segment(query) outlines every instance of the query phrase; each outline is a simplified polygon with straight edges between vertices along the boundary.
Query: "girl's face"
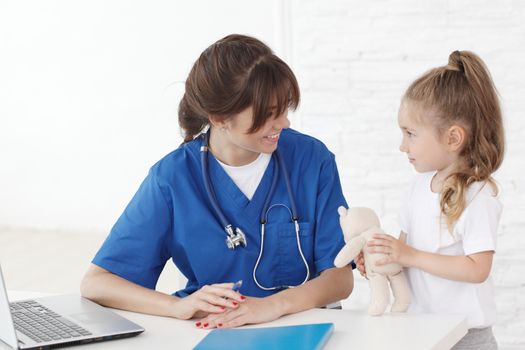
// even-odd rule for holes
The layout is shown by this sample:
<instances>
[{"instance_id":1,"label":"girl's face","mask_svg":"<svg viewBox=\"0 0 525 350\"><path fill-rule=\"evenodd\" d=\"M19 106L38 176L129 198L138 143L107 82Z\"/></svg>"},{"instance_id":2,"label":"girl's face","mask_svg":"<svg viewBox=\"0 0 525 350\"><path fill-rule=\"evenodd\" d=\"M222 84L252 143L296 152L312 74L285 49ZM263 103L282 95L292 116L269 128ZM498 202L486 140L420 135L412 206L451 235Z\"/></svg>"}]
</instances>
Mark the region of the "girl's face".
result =
<instances>
[{"instance_id":1,"label":"girl's face","mask_svg":"<svg viewBox=\"0 0 525 350\"><path fill-rule=\"evenodd\" d=\"M398 123L402 133L402 141L400 147L400 151L406 153L409 161L414 167L416 171L420 172L441 171L451 166L456 159L456 153L450 151L444 137L440 137L437 128L431 124L429 112L410 101L404 100L401 104L398 115Z\"/></svg>"}]
</instances>

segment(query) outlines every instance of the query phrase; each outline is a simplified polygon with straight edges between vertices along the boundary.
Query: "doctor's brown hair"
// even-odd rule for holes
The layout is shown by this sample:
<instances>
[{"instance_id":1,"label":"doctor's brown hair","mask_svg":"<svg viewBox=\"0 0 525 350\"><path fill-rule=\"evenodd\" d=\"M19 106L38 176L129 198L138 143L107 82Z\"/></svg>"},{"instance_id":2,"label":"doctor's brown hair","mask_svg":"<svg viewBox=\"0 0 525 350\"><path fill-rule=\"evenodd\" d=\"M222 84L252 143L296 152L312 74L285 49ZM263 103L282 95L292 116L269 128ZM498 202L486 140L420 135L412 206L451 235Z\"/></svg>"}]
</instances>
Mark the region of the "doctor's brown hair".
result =
<instances>
[{"instance_id":1,"label":"doctor's brown hair","mask_svg":"<svg viewBox=\"0 0 525 350\"><path fill-rule=\"evenodd\" d=\"M456 169L446 180L440 195L440 208L450 232L467 205L465 197L465 192L469 185L476 181L485 181L492 186L494 193L497 194L497 186L491 175L499 168L503 160L505 144L502 115L496 89L489 72L482 60L474 53L467 51L455 51L450 54L448 64L431 70L412 83L405 93L404 100L416 102L428 111L429 122L436 126L439 136L452 125L460 125L466 132L466 139L460 154L462 165Z\"/></svg>"},{"instance_id":2,"label":"doctor's brown hair","mask_svg":"<svg viewBox=\"0 0 525 350\"><path fill-rule=\"evenodd\" d=\"M289 108L294 110L298 107L300 99L300 93L296 77L286 63L276 56L269 47L260 41L252 37L236 34L227 36L213 44L204 51L193 65L185 84L185 93L179 104L178 115L179 125L183 132L184 142L189 142L203 130L209 123L209 115L225 120L251 106L253 107L253 121L250 133L257 132L272 115L270 108L276 107L275 115L279 115Z\"/></svg>"}]
</instances>

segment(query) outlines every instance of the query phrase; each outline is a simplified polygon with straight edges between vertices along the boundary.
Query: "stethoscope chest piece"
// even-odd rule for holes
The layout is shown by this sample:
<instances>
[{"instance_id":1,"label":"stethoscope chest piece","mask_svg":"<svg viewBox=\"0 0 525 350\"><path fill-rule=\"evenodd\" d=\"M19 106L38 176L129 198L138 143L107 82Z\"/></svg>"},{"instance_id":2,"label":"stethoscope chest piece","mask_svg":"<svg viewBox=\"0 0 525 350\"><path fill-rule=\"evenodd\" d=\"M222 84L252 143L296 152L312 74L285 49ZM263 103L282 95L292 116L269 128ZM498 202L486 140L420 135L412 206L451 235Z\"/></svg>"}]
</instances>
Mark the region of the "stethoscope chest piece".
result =
<instances>
[{"instance_id":1,"label":"stethoscope chest piece","mask_svg":"<svg viewBox=\"0 0 525 350\"><path fill-rule=\"evenodd\" d=\"M229 225L225 228L226 234L227 232L226 243L227 247L232 250L239 246L245 247L247 246L247 242L246 237L244 233L240 228L236 227L234 232L232 227L233 226Z\"/></svg>"}]
</instances>

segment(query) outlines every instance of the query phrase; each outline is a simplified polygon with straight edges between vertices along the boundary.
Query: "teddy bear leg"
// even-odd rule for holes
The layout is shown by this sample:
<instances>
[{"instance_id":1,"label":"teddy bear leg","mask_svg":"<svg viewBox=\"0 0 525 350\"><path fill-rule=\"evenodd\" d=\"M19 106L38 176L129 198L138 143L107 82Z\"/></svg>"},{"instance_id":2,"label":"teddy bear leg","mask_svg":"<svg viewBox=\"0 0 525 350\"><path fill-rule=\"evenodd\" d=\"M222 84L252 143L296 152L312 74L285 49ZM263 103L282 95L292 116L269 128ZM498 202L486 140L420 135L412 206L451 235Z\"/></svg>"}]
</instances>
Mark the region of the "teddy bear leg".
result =
<instances>
[{"instance_id":1,"label":"teddy bear leg","mask_svg":"<svg viewBox=\"0 0 525 350\"><path fill-rule=\"evenodd\" d=\"M406 312L410 304L410 291L405 275L402 270L401 272L395 275L389 277L390 283L394 297L394 301L391 308L391 312Z\"/></svg>"},{"instance_id":2,"label":"teddy bear leg","mask_svg":"<svg viewBox=\"0 0 525 350\"><path fill-rule=\"evenodd\" d=\"M382 275L377 274L372 276L369 275L369 279L371 291L371 297L369 306L368 310L368 314L372 316L376 316L380 315L384 313L389 303L390 293L388 286L388 281L386 277Z\"/></svg>"}]
</instances>

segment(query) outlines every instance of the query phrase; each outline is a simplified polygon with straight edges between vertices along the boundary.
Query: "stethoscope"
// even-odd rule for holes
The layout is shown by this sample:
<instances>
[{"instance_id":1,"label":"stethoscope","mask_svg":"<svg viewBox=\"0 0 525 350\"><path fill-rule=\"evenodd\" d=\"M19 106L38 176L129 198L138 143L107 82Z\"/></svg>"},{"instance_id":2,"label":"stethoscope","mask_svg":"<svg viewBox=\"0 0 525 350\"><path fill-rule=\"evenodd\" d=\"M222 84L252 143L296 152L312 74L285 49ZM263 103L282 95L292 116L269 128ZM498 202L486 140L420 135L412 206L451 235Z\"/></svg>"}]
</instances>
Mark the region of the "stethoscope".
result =
<instances>
[{"instance_id":1,"label":"stethoscope","mask_svg":"<svg viewBox=\"0 0 525 350\"><path fill-rule=\"evenodd\" d=\"M270 290L284 289L296 287L287 285L270 287L265 287L258 282L256 275L257 269L263 255L264 245L265 226L268 221L268 215L271 210L276 207L281 206L287 209L290 214L291 220L294 224L298 249L306 270L306 275L304 280L299 285L303 284L309 279L310 275L309 267L302 250L299 234L299 220L288 174L284 162L277 149L271 154L274 161L272 182L264 203L260 218L261 228L261 244L259 254L253 270L253 277L254 281L259 288L269 291ZM202 176L204 181L205 189L210 202L226 233L226 244L229 249L233 250L239 246L246 247L247 243L246 236L242 230L238 227L234 227L229 223L217 202L217 199L209 176L208 165L209 137L209 130L202 134L203 140L203 144L200 149L201 153ZM282 171L289 200L291 204L291 209L283 204L276 204L269 206L271 199L276 188L280 168Z\"/></svg>"}]
</instances>

